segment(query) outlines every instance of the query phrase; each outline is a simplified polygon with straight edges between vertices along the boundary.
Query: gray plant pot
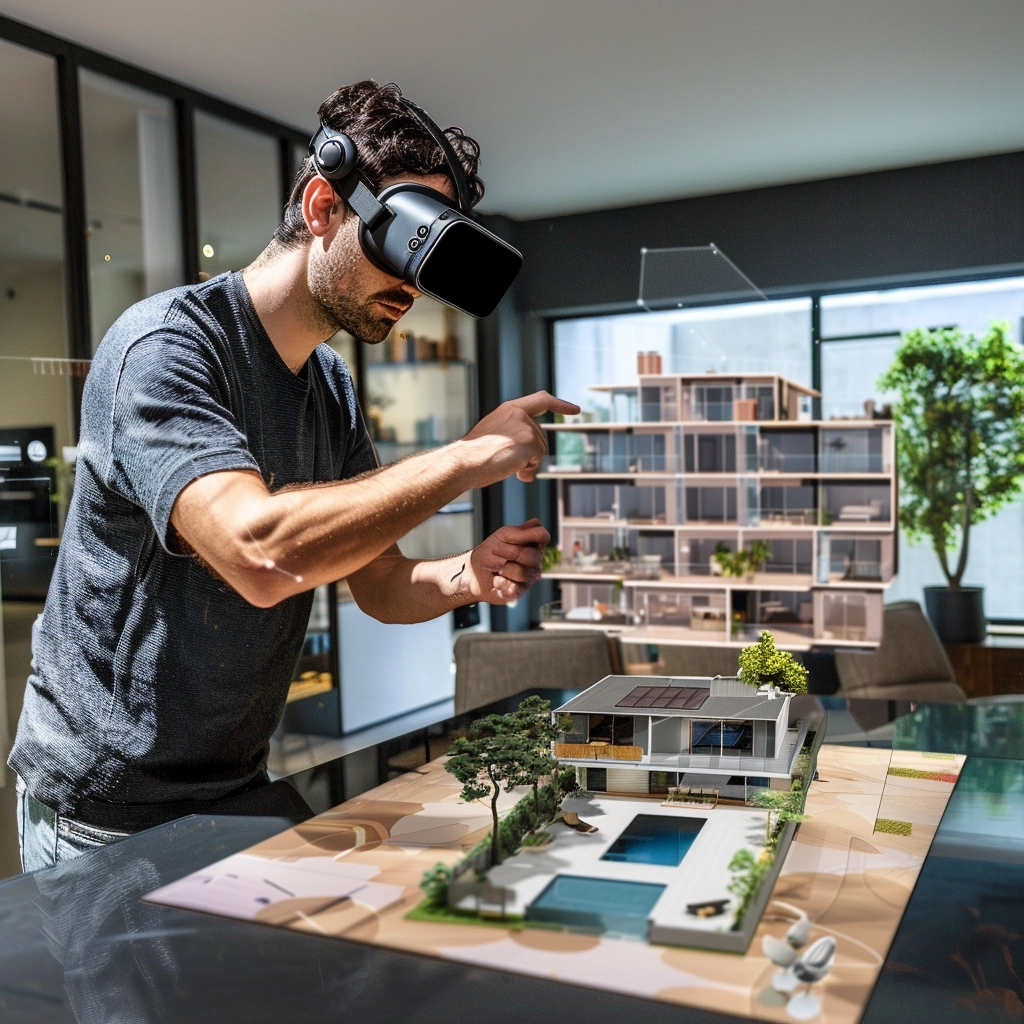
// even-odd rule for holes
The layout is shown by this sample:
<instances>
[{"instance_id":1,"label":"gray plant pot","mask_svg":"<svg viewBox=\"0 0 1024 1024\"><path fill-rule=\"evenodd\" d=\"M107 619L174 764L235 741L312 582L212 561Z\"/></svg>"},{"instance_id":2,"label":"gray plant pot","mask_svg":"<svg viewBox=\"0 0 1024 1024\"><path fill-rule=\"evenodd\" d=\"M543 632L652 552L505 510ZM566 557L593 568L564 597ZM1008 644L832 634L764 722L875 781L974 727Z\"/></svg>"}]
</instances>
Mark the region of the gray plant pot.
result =
<instances>
[{"instance_id":1,"label":"gray plant pot","mask_svg":"<svg viewBox=\"0 0 1024 1024\"><path fill-rule=\"evenodd\" d=\"M937 587L924 587L925 604L928 617L940 640L946 644L967 644L984 642L987 632L987 626L983 605L983 587L963 587L956 589Z\"/></svg>"}]
</instances>

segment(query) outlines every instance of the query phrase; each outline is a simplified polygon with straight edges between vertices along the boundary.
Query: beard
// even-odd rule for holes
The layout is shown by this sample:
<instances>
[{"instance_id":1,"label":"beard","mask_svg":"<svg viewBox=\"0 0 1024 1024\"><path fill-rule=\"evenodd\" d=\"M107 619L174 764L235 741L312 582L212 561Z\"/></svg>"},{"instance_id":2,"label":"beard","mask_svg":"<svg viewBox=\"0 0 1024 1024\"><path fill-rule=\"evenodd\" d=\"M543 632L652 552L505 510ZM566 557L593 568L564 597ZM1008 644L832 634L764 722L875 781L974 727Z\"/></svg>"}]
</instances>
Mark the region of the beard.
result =
<instances>
[{"instance_id":1,"label":"beard","mask_svg":"<svg viewBox=\"0 0 1024 1024\"><path fill-rule=\"evenodd\" d=\"M316 253L309 266L308 284L311 295L318 305L331 332L344 330L359 341L376 344L384 340L410 305L410 296L402 288L386 289L366 295L359 283L370 265L362 252L358 239L339 235L334 244L325 252ZM390 314L383 312L377 302L394 308Z\"/></svg>"}]
</instances>

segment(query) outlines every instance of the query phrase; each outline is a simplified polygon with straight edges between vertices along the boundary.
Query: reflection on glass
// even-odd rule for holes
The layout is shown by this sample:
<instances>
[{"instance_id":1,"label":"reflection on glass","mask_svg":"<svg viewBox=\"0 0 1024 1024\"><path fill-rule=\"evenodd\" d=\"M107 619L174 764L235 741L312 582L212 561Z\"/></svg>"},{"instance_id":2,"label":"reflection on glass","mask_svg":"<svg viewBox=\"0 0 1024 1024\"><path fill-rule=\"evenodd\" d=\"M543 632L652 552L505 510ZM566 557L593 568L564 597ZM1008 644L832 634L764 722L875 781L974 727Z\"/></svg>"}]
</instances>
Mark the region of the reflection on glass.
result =
<instances>
[{"instance_id":1,"label":"reflection on glass","mask_svg":"<svg viewBox=\"0 0 1024 1024\"><path fill-rule=\"evenodd\" d=\"M971 705L950 703L924 704L896 721L893 742L893 749L918 750L966 754L972 757L1001 758L1024 760L1024 703Z\"/></svg>"},{"instance_id":2,"label":"reflection on glass","mask_svg":"<svg viewBox=\"0 0 1024 1024\"><path fill-rule=\"evenodd\" d=\"M90 290L91 336L94 350L113 321L128 307L143 298L182 284L183 278L174 111L171 101L83 69L80 74Z\"/></svg>"},{"instance_id":3,"label":"reflection on glass","mask_svg":"<svg viewBox=\"0 0 1024 1024\"><path fill-rule=\"evenodd\" d=\"M267 246L278 224L283 203L278 139L197 111L195 118L196 171L199 229L198 233L200 274L203 280L226 271L243 269Z\"/></svg>"},{"instance_id":4,"label":"reflection on glass","mask_svg":"<svg viewBox=\"0 0 1024 1024\"><path fill-rule=\"evenodd\" d=\"M46 595L70 475L61 457L75 442L72 409L71 371L79 367L68 359L63 280L63 204L55 66L52 58L0 40L0 236L0 569L6 618L12 616L12 601L39 602ZM30 622L40 608L28 603L18 621Z\"/></svg>"}]
</instances>

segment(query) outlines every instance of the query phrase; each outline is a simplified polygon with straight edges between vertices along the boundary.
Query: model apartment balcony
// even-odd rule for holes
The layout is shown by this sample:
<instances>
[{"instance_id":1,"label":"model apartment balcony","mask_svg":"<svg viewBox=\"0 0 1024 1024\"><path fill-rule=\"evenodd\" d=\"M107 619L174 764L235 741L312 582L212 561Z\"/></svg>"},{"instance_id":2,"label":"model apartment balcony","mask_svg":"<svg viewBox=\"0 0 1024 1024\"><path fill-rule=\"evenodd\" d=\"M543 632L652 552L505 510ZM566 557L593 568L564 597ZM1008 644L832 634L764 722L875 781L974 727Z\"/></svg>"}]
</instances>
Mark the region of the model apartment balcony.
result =
<instances>
[{"instance_id":1,"label":"model apartment balcony","mask_svg":"<svg viewBox=\"0 0 1024 1024\"><path fill-rule=\"evenodd\" d=\"M834 475L887 474L891 471L891 427L862 425L839 427L816 425L773 429L754 425L738 424L716 428L688 424L638 432L628 429L549 428L552 452L542 463L542 472L554 475L575 473L620 475L632 473L741 474L745 473Z\"/></svg>"}]
</instances>

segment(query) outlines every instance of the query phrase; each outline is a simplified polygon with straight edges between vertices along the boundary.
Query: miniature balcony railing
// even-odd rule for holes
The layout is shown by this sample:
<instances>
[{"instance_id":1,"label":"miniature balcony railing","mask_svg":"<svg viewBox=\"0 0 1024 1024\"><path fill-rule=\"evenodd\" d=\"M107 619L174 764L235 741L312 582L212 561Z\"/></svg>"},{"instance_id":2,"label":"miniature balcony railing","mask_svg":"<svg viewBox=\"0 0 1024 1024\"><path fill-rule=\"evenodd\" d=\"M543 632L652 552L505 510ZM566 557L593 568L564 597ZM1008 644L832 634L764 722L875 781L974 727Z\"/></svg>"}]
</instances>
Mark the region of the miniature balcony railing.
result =
<instances>
[{"instance_id":1,"label":"miniature balcony railing","mask_svg":"<svg viewBox=\"0 0 1024 1024\"><path fill-rule=\"evenodd\" d=\"M817 460L814 454L803 454L768 452L762 455L760 461L761 471L787 473L812 473L817 471Z\"/></svg>"},{"instance_id":2,"label":"miniature balcony railing","mask_svg":"<svg viewBox=\"0 0 1024 1024\"><path fill-rule=\"evenodd\" d=\"M817 525L817 509L779 509L762 507L759 511L758 517L760 525L784 524L788 525L809 526Z\"/></svg>"},{"instance_id":3,"label":"miniature balcony railing","mask_svg":"<svg viewBox=\"0 0 1024 1024\"><path fill-rule=\"evenodd\" d=\"M569 623L574 625L585 626L589 624L606 626L625 626L634 624L634 615L630 612L624 612L618 609L608 609L583 606L564 610L562 601L554 601L541 606L541 622L560 623Z\"/></svg>"},{"instance_id":4,"label":"miniature balcony railing","mask_svg":"<svg viewBox=\"0 0 1024 1024\"><path fill-rule=\"evenodd\" d=\"M857 560L852 562L832 562L829 567L828 578L829 582L844 580L851 581L882 581L882 564L878 561Z\"/></svg>"},{"instance_id":5,"label":"miniature balcony railing","mask_svg":"<svg viewBox=\"0 0 1024 1024\"><path fill-rule=\"evenodd\" d=\"M542 463L542 471L550 473L598 473L623 474L657 472L680 472L680 461L678 456L670 454L607 454L566 452L547 456Z\"/></svg>"},{"instance_id":6,"label":"miniature balcony railing","mask_svg":"<svg viewBox=\"0 0 1024 1024\"><path fill-rule=\"evenodd\" d=\"M890 469L880 453L845 453L826 450L820 455L820 472L827 473L888 473Z\"/></svg>"},{"instance_id":7,"label":"miniature balcony railing","mask_svg":"<svg viewBox=\"0 0 1024 1024\"><path fill-rule=\"evenodd\" d=\"M640 746L622 745L613 745L608 743L593 742L584 744L555 743L554 748L554 757L559 758L577 760L597 760L640 761L643 756L643 750Z\"/></svg>"}]
</instances>

